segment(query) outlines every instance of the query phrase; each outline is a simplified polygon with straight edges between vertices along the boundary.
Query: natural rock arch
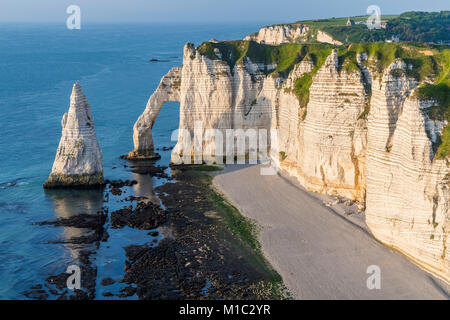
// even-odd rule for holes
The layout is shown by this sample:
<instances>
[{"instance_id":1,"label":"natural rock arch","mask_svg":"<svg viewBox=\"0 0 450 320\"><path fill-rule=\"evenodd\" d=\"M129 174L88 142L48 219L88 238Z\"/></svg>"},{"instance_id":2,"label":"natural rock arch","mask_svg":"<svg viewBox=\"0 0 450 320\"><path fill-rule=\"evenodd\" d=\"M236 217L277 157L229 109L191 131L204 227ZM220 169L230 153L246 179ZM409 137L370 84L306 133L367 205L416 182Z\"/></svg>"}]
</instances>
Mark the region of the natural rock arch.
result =
<instances>
[{"instance_id":1,"label":"natural rock arch","mask_svg":"<svg viewBox=\"0 0 450 320\"><path fill-rule=\"evenodd\" d=\"M154 145L152 135L152 129L158 115L163 105L167 102L171 101L180 102L181 67L174 67L162 78L157 88L148 101L144 111L135 123L133 133L134 150L129 153L128 159L154 159L159 157L154 151Z\"/></svg>"}]
</instances>

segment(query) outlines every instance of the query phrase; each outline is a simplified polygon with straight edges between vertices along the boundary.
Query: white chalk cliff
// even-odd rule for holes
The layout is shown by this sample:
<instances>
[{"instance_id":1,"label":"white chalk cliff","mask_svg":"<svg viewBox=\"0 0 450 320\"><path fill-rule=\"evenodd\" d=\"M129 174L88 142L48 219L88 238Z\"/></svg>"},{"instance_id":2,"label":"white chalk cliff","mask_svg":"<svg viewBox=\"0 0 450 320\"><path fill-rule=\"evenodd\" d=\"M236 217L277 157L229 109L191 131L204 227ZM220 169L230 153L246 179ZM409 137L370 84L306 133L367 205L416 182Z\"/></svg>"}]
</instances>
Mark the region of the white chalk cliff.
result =
<instances>
[{"instance_id":1,"label":"white chalk cliff","mask_svg":"<svg viewBox=\"0 0 450 320\"><path fill-rule=\"evenodd\" d=\"M308 26L304 24L287 24L285 25L275 25L262 27L259 31L246 36L243 40L254 41L260 43L272 45L277 45L285 43L301 43L311 41L315 41L337 45L342 45L342 42L336 40L329 34L321 30L314 31Z\"/></svg>"},{"instance_id":2,"label":"white chalk cliff","mask_svg":"<svg viewBox=\"0 0 450 320\"><path fill-rule=\"evenodd\" d=\"M317 71L313 73L314 62L306 58L296 63L287 75L276 75L266 72L274 69L276 65L257 62L245 57L234 65L227 63L219 49L214 49L215 57L203 55L190 43L184 47L183 65L170 71L162 80L134 127L135 149L129 155L145 157L154 153L151 129L164 101L180 101L180 127L193 133L196 122L200 123L204 134L209 129L224 129L272 128L278 130L278 154L271 155L281 161L281 168L297 178L310 191L342 196L359 201L361 207L366 208L367 223L374 236L384 243L402 251L424 268L450 282L450 245L449 241L450 223L450 158L438 159L434 154L432 143L441 133L446 121L430 120L425 111L434 101L423 101L416 99L414 93L419 83L406 74L412 67L398 59L381 71L371 68L366 54L358 55L358 68L341 68L336 50L332 51ZM306 74L313 74L307 105L303 107L292 89L296 80ZM183 138L181 135L171 155L175 162L183 161ZM213 141L206 139L202 152L214 151Z\"/></svg>"},{"instance_id":3,"label":"white chalk cliff","mask_svg":"<svg viewBox=\"0 0 450 320\"><path fill-rule=\"evenodd\" d=\"M276 25L263 27L257 32L246 36L243 40L249 40L254 41L259 43L263 43L273 45L277 45L283 43L297 42L305 41L308 35L309 27L305 25L301 24L292 24L290 25Z\"/></svg>"},{"instance_id":4,"label":"white chalk cliff","mask_svg":"<svg viewBox=\"0 0 450 320\"><path fill-rule=\"evenodd\" d=\"M43 186L46 188L73 187L92 187L104 184L102 161L102 152L98 143L95 131L93 118L90 107L78 81L74 84L70 98L70 104L69 111L64 114L61 122L62 128L62 134L50 176Z\"/></svg>"},{"instance_id":5,"label":"white chalk cliff","mask_svg":"<svg viewBox=\"0 0 450 320\"><path fill-rule=\"evenodd\" d=\"M160 157L154 152L152 133L152 129L156 119L163 104L169 101L180 101L181 67L175 67L170 70L161 80L158 87L149 99L145 110L134 126L133 140L135 148L128 156L129 159L137 159L142 158L151 159Z\"/></svg>"}]
</instances>

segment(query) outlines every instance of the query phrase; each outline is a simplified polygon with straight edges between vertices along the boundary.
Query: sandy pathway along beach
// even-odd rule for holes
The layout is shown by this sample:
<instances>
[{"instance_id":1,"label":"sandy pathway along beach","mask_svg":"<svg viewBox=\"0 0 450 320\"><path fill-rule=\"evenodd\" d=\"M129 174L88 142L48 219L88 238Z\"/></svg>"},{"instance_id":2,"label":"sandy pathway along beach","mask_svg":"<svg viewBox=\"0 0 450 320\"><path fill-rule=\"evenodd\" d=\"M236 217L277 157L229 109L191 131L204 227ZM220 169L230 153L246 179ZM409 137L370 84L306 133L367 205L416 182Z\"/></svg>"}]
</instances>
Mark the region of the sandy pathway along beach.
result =
<instances>
[{"instance_id":1,"label":"sandy pathway along beach","mask_svg":"<svg viewBox=\"0 0 450 320\"><path fill-rule=\"evenodd\" d=\"M262 227L260 238L262 249L268 260L281 275L294 298L301 299L449 299L449 286L419 268L400 253L376 241L366 230L337 214L310 193L306 192L294 179L276 175L272 176L259 175L261 166L229 165L214 178L214 184L244 215L253 219ZM367 285L367 268L372 265L379 266L381 271L381 289L368 290Z\"/></svg>"}]
</instances>

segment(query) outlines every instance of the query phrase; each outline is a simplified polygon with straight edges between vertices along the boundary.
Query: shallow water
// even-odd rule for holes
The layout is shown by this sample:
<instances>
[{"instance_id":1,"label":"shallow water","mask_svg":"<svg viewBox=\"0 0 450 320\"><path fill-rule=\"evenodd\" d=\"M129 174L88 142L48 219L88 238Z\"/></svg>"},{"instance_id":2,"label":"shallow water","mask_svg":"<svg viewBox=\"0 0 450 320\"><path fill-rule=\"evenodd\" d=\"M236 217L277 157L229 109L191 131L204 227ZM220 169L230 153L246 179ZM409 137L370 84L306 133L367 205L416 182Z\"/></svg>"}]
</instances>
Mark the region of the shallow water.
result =
<instances>
[{"instance_id":1,"label":"shallow water","mask_svg":"<svg viewBox=\"0 0 450 320\"><path fill-rule=\"evenodd\" d=\"M36 225L37 222L83 213L95 213L104 205L112 212L125 204L113 198L103 204L103 192L83 191L44 191L42 185L50 172L61 133L61 117L68 110L70 93L74 81L79 80L92 108L97 136L103 151L104 176L108 179L137 179L139 184L129 188L126 195L149 195L154 187L165 182L129 172L119 156L132 150L132 126L144 109L149 96L169 69L182 63L182 46L189 41L197 45L209 39L240 39L259 28L262 24L159 24L83 25L81 30L67 30L64 24L0 24L0 258L0 299L26 299L22 293L48 277L65 271L77 258L80 248L65 244L51 244L47 243L84 233L79 229ZM101 243L90 258L98 271L96 286L98 299L103 291L117 291L121 284L103 287L99 284L103 278L110 277L117 281L122 278L125 255L123 248L128 245L149 243L154 239L145 232L126 227L122 229L108 229L109 240ZM167 103L162 110L153 130L155 147L172 146L176 143L169 139L172 132L179 126L179 103ZM170 158L170 151L165 151L157 164L167 165ZM168 62L149 62L150 58L169 60Z\"/></svg>"}]
</instances>

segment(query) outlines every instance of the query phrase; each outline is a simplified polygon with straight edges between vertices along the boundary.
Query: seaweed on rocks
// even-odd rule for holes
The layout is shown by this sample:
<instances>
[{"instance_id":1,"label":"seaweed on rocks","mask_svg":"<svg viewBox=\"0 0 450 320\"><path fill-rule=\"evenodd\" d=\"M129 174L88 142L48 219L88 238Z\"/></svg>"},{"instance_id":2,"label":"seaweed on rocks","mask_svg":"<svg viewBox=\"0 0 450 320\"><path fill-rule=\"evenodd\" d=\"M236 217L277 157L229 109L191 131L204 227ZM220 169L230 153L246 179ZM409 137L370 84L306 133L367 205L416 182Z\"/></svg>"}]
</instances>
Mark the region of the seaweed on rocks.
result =
<instances>
[{"instance_id":1,"label":"seaweed on rocks","mask_svg":"<svg viewBox=\"0 0 450 320\"><path fill-rule=\"evenodd\" d=\"M275 298L272 283L271 275L256 261L254 251L242 243L224 227L219 217L209 214L217 206L209 195L209 183L205 182L205 173L200 172L196 166L170 166L177 183L168 183L156 188L167 211L166 217L167 221L161 228L164 237L157 246L145 245L131 245L125 248L127 260L125 264L125 275L122 282L136 287L136 294L139 299L252 299ZM129 215L132 208L128 207L125 211Z\"/></svg>"}]
</instances>

